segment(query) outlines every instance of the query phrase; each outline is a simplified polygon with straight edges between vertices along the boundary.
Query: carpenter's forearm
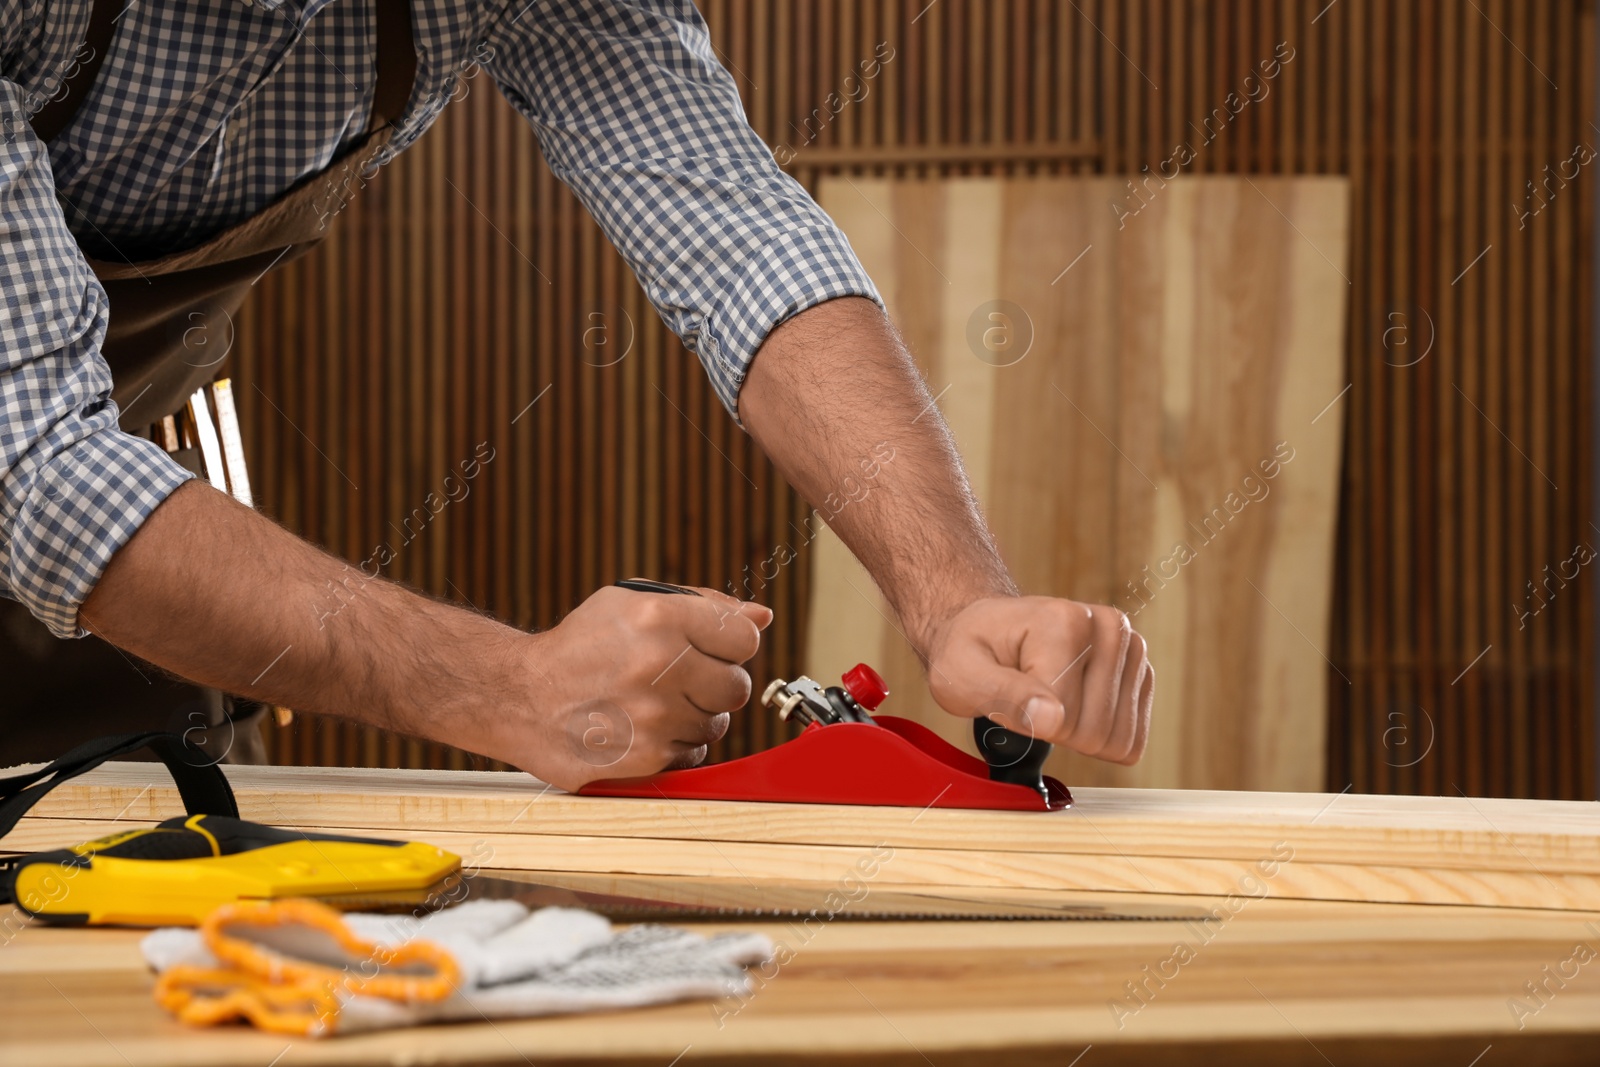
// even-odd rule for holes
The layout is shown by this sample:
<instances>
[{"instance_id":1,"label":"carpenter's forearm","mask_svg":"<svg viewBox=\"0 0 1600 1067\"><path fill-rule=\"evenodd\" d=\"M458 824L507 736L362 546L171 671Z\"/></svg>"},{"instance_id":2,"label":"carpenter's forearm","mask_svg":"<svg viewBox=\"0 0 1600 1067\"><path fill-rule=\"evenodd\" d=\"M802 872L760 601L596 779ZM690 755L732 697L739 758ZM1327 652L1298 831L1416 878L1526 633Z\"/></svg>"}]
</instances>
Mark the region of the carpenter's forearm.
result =
<instances>
[{"instance_id":1,"label":"carpenter's forearm","mask_svg":"<svg viewBox=\"0 0 1600 1067\"><path fill-rule=\"evenodd\" d=\"M825 501L849 499L847 479L862 480L863 462L879 466L869 493L838 508L828 522L874 577L897 612L912 643L925 658L937 625L973 599L1016 591L982 521L949 432L910 357L875 303L859 298L843 298L809 309L773 331L759 353L740 395L740 412L747 428L782 473L812 505L832 513Z\"/></svg>"},{"instance_id":2,"label":"carpenter's forearm","mask_svg":"<svg viewBox=\"0 0 1600 1067\"><path fill-rule=\"evenodd\" d=\"M82 625L113 644L188 679L242 695L311 712L330 713L482 750L492 742L482 731L495 717L469 705L484 688L485 674L508 667L519 632L477 614L430 599L383 580L369 580L361 570L332 557L197 480L176 489L117 554L79 614Z\"/></svg>"}]
</instances>

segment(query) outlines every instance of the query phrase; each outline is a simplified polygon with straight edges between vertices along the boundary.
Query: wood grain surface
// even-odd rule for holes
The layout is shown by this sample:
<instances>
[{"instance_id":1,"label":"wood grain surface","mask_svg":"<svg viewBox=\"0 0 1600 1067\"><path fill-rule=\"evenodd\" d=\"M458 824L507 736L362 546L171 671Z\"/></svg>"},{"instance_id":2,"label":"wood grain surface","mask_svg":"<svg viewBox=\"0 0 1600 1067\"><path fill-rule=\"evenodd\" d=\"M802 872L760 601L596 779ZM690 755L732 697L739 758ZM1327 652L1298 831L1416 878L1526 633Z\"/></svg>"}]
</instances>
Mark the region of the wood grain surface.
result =
<instances>
[{"instance_id":1,"label":"wood grain surface","mask_svg":"<svg viewBox=\"0 0 1600 1067\"><path fill-rule=\"evenodd\" d=\"M928 891L989 900L1170 903L1202 908L1209 918L1177 922L755 924L783 946L747 996L594 1016L455 1025L322 1041L288 1040L239 1029L185 1031L154 1006L134 931L47 929L0 910L0 1063L99 1065L488 1064L860 1063L961 1065L1026 1064L1468 1064L1491 1049L1497 1062L1531 1065L1582 1062L1600 1031L1600 987L1589 972L1600 952L1600 823L1583 803L1085 788L1077 809L1047 815L569 797L521 774L229 767L243 815L263 821L425 839L458 850L474 869L582 888L692 900L730 886L742 900L773 885L827 899L866 852L888 857L864 883L866 904L877 890ZM110 764L56 790L3 843L12 850L59 846L180 812L175 791L156 764ZM1474 885L1487 903L1537 895L1529 875L1544 887L1539 909L1292 899L1313 891L1447 901Z\"/></svg>"},{"instance_id":2,"label":"wood grain surface","mask_svg":"<svg viewBox=\"0 0 1600 1067\"><path fill-rule=\"evenodd\" d=\"M237 1028L191 1031L173 1022L150 1000L151 978L136 951L139 931L50 929L0 911L0 996L8 1007L0 1031L0 1057L5 1063L129 1067L199 1064L256 1067L278 1064L668 1064L682 1062L961 1064L1070 1064L1077 1055L1101 1064L1466 1064L1492 1048L1498 1061L1526 1065L1582 1062L1600 1030L1600 989L1572 959L1578 946L1600 947L1600 916L1420 906L1329 904L1262 899L1211 931L1180 923L835 923L807 930L784 924L752 924L781 944L780 963L759 971L750 996L591 1016L444 1026L322 1041L291 1040ZM1570 979L1539 997L1526 991L1564 968Z\"/></svg>"},{"instance_id":3,"label":"wood grain surface","mask_svg":"<svg viewBox=\"0 0 1600 1067\"><path fill-rule=\"evenodd\" d=\"M1221 898L1266 895L1283 898L1600 910L1600 820L1589 803L1546 801L1085 788L1066 812L1030 813L575 797L514 772L388 772L352 769L235 767L228 771L245 817L277 825L370 831L396 829L461 853L474 866L621 874L837 880L872 848L893 850L886 867L896 881L924 885L1136 893L1189 893ZM3 842L11 850L57 847L181 812L176 793L158 764L109 764L52 792Z\"/></svg>"},{"instance_id":4,"label":"wood grain surface","mask_svg":"<svg viewBox=\"0 0 1600 1067\"><path fill-rule=\"evenodd\" d=\"M1343 368L1348 188L1340 178L1160 178L1136 179L1145 206L1131 217L1122 178L827 179L819 200L843 227L882 292L955 435L979 499L1023 591L1117 605L1133 618L1157 667L1157 723L1144 761L1127 769L1058 751L1050 768L1069 784L1241 789L1318 790L1324 782L1328 642L1342 413L1333 403L1348 383ZM888 710L923 722L970 749L970 727L933 704L920 666L868 575L830 532L818 537L807 663L824 685L859 659L879 667L892 689Z\"/></svg>"}]
</instances>

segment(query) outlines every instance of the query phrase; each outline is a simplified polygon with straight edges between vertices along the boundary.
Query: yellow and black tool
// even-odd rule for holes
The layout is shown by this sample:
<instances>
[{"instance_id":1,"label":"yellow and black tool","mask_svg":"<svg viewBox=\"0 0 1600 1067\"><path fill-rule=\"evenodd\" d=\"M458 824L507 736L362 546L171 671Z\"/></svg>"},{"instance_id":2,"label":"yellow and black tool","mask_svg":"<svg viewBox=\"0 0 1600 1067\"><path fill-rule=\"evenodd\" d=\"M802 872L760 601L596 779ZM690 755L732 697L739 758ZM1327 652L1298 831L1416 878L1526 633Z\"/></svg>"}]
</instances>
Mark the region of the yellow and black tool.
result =
<instances>
[{"instance_id":1,"label":"yellow and black tool","mask_svg":"<svg viewBox=\"0 0 1600 1067\"><path fill-rule=\"evenodd\" d=\"M175 817L152 827L125 831L65 849L36 853L13 861L5 889L21 911L51 924L196 925L217 906L242 900L314 897L344 908L380 909L386 905L423 903L429 887L440 885L462 866L459 856L428 844L284 830L225 816L201 814Z\"/></svg>"}]
</instances>

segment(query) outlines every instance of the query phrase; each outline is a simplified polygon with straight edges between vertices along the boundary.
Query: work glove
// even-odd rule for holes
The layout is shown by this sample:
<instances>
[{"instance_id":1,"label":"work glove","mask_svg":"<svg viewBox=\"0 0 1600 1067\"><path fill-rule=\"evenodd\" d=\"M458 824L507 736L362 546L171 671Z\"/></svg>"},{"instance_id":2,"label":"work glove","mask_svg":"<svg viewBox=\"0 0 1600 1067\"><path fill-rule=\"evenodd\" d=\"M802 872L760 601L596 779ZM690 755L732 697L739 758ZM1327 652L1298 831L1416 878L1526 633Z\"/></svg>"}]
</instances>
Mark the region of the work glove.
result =
<instances>
[{"instance_id":1,"label":"work glove","mask_svg":"<svg viewBox=\"0 0 1600 1067\"><path fill-rule=\"evenodd\" d=\"M752 986L744 968L770 960L775 946L764 934L726 933L709 937L662 925L638 925L615 931L604 917L578 909L551 907L532 912L509 899L473 901L422 917L340 913L311 900L233 903L217 909L197 928L162 928L143 938L140 951L157 974L156 1001L184 1022L203 1026L244 1020L266 1031L318 1037L443 1021L529 1017L631 1007L688 999L746 995Z\"/></svg>"}]
</instances>

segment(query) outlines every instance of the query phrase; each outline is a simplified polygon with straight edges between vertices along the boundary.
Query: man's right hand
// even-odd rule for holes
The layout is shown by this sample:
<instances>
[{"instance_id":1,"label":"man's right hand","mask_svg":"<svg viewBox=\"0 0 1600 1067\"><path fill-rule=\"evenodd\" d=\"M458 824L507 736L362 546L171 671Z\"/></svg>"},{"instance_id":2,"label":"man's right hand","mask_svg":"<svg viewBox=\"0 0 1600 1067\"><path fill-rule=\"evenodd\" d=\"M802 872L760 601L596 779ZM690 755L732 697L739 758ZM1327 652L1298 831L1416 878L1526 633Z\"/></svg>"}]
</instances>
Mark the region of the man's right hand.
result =
<instances>
[{"instance_id":1,"label":"man's right hand","mask_svg":"<svg viewBox=\"0 0 1600 1067\"><path fill-rule=\"evenodd\" d=\"M695 766L705 759L707 746L727 734L730 713L742 709L750 698L753 682L742 665L758 652L761 631L773 620L770 608L703 588L700 596L666 595L609 587L597 591L553 629L529 636L519 651L529 678L522 707L506 708L489 755L510 762L563 789L574 790L591 780L649 775L663 769Z\"/></svg>"},{"instance_id":2,"label":"man's right hand","mask_svg":"<svg viewBox=\"0 0 1600 1067\"><path fill-rule=\"evenodd\" d=\"M114 645L187 679L260 701L405 732L513 763L561 788L573 789L593 779L640 775L699 762L750 695L752 681L740 665L754 655L771 610L707 589L698 597L603 588L550 631L530 635L481 614L367 575L315 548L197 479L174 490L114 557L80 612L79 622Z\"/></svg>"}]
</instances>

